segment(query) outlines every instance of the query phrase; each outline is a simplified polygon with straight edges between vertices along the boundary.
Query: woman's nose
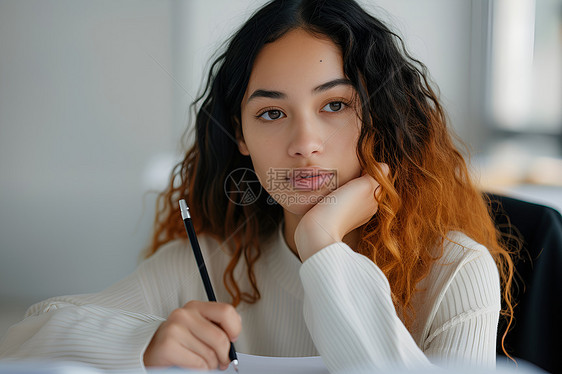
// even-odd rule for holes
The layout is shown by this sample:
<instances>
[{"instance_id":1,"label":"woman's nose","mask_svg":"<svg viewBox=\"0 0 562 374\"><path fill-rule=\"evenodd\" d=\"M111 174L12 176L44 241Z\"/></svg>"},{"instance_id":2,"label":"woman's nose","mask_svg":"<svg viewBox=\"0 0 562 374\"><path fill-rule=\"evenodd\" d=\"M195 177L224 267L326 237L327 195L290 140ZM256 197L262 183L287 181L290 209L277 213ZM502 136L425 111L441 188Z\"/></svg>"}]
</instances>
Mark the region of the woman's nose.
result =
<instances>
[{"instance_id":1,"label":"woman's nose","mask_svg":"<svg viewBox=\"0 0 562 374\"><path fill-rule=\"evenodd\" d=\"M302 118L294 121L292 133L288 151L291 156L296 156L309 157L313 154L318 153L322 153L324 148L324 142L322 136L322 131L313 119Z\"/></svg>"}]
</instances>

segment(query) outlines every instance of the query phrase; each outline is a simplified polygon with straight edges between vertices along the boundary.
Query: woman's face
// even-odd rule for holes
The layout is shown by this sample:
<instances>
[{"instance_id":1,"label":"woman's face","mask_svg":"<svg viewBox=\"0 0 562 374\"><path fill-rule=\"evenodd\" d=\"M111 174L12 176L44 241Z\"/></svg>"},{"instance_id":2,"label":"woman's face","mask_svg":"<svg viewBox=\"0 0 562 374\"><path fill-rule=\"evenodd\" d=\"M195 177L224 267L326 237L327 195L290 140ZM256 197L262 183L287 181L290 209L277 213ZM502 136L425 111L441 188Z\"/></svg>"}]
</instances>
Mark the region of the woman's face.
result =
<instances>
[{"instance_id":1,"label":"woman's face","mask_svg":"<svg viewBox=\"0 0 562 374\"><path fill-rule=\"evenodd\" d=\"M275 42L266 44L257 56L241 106L242 133L239 137L238 144L241 154L250 156L256 173L262 186L284 209L286 214L303 215L323 197L350 180L360 176L361 170L356 151L361 124L354 107L355 91L344 75L342 54L339 49L332 41L315 37L300 28L289 32Z\"/></svg>"}]
</instances>

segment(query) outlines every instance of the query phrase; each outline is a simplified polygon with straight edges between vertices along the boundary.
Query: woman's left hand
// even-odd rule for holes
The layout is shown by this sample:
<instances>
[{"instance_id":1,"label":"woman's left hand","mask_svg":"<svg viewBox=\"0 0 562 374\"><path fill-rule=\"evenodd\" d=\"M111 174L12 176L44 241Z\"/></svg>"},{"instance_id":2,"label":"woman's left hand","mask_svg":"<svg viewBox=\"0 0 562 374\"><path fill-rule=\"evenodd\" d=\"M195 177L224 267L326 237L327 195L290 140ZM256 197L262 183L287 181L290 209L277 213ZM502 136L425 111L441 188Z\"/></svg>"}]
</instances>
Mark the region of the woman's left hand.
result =
<instances>
[{"instance_id":1,"label":"woman's left hand","mask_svg":"<svg viewBox=\"0 0 562 374\"><path fill-rule=\"evenodd\" d=\"M336 242L342 241L343 237L353 230L368 222L378 210L378 204L374 196L379 183L367 173L363 173L360 177L351 180L330 193L325 197L326 203L320 202L310 209L303 217L297 226L294 237L298 252L302 262L326 246ZM389 171L387 164L381 164L386 175ZM333 201L336 203L327 203Z\"/></svg>"}]
</instances>

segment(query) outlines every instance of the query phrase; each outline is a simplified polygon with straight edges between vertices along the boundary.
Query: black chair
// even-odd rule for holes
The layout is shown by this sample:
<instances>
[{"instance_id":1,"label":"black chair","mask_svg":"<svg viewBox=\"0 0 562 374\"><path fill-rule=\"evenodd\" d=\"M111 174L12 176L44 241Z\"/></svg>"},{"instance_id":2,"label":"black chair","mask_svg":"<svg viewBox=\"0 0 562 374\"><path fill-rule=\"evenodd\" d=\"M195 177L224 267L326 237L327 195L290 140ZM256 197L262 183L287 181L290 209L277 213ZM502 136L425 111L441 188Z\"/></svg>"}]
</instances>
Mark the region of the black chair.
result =
<instances>
[{"instance_id":1,"label":"black chair","mask_svg":"<svg viewBox=\"0 0 562 374\"><path fill-rule=\"evenodd\" d=\"M497 226L503 233L514 234L520 233L523 246L519 259L515 259L515 267L519 276L514 276L517 283L514 290L515 301L517 305L514 312L515 324L512 330L506 335L505 344L508 353L516 358L522 358L550 372L557 373L562 372L562 355L559 350L559 344L562 339L562 218L559 212L548 207L494 194L486 194L490 201L493 218ZM501 339L506 323L500 322L497 346L497 355L504 355L501 346ZM509 223L517 229L510 228ZM510 244L515 244L514 238Z\"/></svg>"}]
</instances>

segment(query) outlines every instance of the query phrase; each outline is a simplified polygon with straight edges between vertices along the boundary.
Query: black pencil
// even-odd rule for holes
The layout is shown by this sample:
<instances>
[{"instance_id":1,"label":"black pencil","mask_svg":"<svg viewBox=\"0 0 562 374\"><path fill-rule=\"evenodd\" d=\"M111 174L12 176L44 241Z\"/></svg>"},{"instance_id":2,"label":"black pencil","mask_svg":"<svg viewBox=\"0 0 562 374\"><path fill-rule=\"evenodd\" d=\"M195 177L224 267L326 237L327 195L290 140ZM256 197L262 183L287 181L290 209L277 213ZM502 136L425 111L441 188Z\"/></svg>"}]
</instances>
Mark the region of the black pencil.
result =
<instances>
[{"instance_id":1,"label":"black pencil","mask_svg":"<svg viewBox=\"0 0 562 374\"><path fill-rule=\"evenodd\" d=\"M215 302L217 301L214 293L206 267L192 223L187 205L184 199L179 201L181 214L196 260L207 295L209 301ZM237 373L238 371L238 361L236 352L233 343L231 342L229 354L229 357L234 366Z\"/></svg>"}]
</instances>

